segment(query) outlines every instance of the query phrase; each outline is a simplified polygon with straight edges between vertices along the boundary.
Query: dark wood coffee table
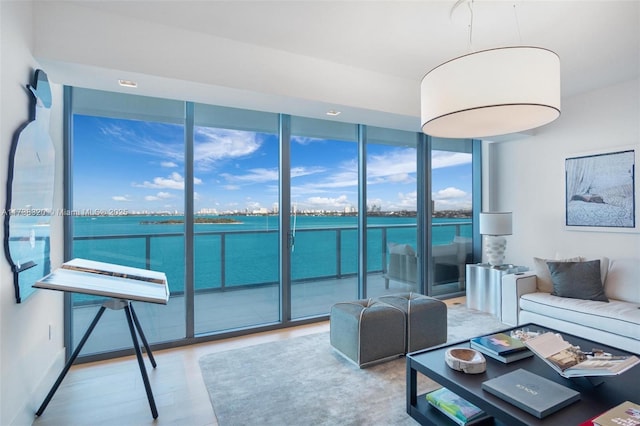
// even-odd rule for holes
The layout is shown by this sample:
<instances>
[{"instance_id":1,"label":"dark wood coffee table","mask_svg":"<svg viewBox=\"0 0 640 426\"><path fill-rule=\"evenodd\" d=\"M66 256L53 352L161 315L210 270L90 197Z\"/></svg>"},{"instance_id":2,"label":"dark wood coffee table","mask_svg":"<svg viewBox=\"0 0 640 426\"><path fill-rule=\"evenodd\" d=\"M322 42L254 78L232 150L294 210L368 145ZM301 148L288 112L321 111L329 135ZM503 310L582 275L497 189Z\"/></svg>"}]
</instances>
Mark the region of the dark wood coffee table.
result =
<instances>
[{"instance_id":1,"label":"dark wood coffee table","mask_svg":"<svg viewBox=\"0 0 640 426\"><path fill-rule=\"evenodd\" d=\"M585 378L567 379L562 377L536 355L532 357L506 364L486 356L487 364L486 370L483 374L470 375L450 369L444 361L446 350L453 347L469 348L469 340L458 343L407 354L407 413L421 424L452 425L454 423L428 404L424 395L417 395L417 372L428 377L479 407L494 418L496 425L577 425L627 400L640 403L640 364L620 375L589 379ZM581 392L581 400L544 418L540 419L481 389L482 382L502 375L521 368ZM615 355L631 355L627 352L562 332L558 332L569 342L586 350L600 348ZM508 333L512 330L526 327L532 331L557 331L532 324L521 325L501 331Z\"/></svg>"}]
</instances>

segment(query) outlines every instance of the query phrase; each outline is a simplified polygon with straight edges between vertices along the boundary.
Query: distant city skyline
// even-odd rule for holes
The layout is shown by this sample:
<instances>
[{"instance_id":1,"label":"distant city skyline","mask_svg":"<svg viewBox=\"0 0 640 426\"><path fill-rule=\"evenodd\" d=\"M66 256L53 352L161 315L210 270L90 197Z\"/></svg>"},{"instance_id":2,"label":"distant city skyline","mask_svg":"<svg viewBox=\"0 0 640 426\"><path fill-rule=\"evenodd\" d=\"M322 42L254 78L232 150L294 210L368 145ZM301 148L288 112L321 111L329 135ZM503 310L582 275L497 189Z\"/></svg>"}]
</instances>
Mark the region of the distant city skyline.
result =
<instances>
[{"instance_id":1,"label":"distant city skyline","mask_svg":"<svg viewBox=\"0 0 640 426\"><path fill-rule=\"evenodd\" d=\"M184 131L182 125L78 115L74 115L74 210L95 210L124 209L130 212L184 212ZM194 211L209 211L221 214L274 211L278 204L278 135L235 130L196 127L194 134ZM314 212L347 212L357 208L357 143L304 137L292 135L291 142L291 204L300 211ZM382 211L416 210L416 149L378 144L367 144L367 200L370 208L374 205ZM432 196L436 210L471 210L471 154L435 150L432 154Z\"/></svg>"}]
</instances>

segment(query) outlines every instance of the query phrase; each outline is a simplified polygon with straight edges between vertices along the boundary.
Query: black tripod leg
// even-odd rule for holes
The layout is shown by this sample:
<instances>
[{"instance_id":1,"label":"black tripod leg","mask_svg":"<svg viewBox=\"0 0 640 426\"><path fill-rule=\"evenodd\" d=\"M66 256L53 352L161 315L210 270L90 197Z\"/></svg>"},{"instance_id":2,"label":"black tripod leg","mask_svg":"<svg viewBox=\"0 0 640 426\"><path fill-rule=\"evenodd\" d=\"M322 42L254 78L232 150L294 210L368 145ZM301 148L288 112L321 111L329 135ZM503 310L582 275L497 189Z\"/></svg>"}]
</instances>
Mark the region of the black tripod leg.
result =
<instances>
[{"instance_id":1,"label":"black tripod leg","mask_svg":"<svg viewBox=\"0 0 640 426\"><path fill-rule=\"evenodd\" d=\"M37 416L41 416L50 401L75 360L104 312L106 307L102 305L98 312L73 353L65 365L61 373L43 402L36 413Z\"/></svg>"},{"instance_id":2,"label":"black tripod leg","mask_svg":"<svg viewBox=\"0 0 640 426\"><path fill-rule=\"evenodd\" d=\"M134 326L132 313L129 302L124 308L132 339L134 348L136 355L143 380L149 403L153 418L157 418L158 414L148 377L137 338Z\"/></svg>"},{"instance_id":3,"label":"black tripod leg","mask_svg":"<svg viewBox=\"0 0 640 426\"><path fill-rule=\"evenodd\" d=\"M157 366L154 358L148 343L144 334L141 326L133 308L133 304L129 303L129 306L133 320L139 335L142 341L151 363L154 369Z\"/></svg>"}]
</instances>

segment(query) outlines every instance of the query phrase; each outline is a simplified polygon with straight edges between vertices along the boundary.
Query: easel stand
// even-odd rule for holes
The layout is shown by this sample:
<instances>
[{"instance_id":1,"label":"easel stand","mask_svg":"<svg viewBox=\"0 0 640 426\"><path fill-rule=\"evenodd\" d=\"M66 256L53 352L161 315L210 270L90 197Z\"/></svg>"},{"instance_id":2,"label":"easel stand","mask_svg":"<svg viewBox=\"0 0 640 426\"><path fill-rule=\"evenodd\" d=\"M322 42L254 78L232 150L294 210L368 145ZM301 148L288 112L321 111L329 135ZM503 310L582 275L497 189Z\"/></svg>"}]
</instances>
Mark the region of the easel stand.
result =
<instances>
[{"instance_id":1,"label":"easel stand","mask_svg":"<svg viewBox=\"0 0 640 426\"><path fill-rule=\"evenodd\" d=\"M133 344L148 399L152 415L155 420L158 416L158 413L139 344L136 333L136 329L140 337L153 368L156 368L156 363L140 324L133 308L131 301L122 299L111 299L103 303L78 345L68 361L40 407L36 413L37 416L41 416L86 342L106 309L118 310L123 309L127 320Z\"/></svg>"}]
</instances>

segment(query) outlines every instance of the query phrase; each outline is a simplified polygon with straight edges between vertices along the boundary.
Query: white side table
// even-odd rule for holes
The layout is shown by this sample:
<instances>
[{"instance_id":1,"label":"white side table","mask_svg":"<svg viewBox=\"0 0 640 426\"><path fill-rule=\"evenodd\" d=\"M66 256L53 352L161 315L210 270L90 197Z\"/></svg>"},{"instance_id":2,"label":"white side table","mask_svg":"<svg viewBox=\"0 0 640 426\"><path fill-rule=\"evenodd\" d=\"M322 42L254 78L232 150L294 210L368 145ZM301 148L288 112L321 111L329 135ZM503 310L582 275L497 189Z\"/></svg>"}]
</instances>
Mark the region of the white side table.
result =
<instances>
[{"instance_id":1,"label":"white side table","mask_svg":"<svg viewBox=\"0 0 640 426\"><path fill-rule=\"evenodd\" d=\"M499 267L495 267L488 264L466 264L466 303L468 308L490 313L501 320L502 318L501 307L502 279L503 275L527 271L528 267L511 265L503 265Z\"/></svg>"}]
</instances>

